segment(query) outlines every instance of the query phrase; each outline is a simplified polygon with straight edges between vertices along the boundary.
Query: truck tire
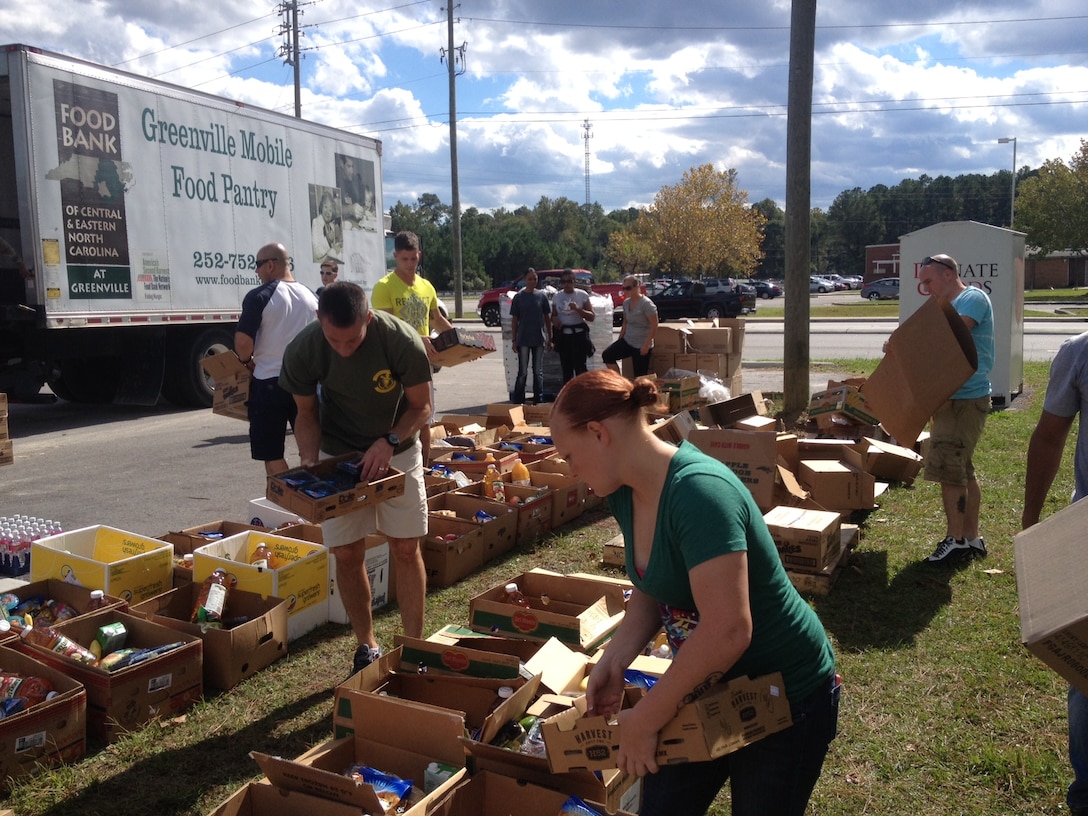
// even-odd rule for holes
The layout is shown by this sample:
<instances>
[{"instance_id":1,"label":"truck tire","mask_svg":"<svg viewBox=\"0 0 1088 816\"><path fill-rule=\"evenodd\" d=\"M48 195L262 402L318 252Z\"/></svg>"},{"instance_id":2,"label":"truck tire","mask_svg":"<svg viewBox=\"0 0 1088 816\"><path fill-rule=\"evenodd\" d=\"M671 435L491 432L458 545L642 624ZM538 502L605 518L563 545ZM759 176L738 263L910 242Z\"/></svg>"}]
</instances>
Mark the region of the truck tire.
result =
<instances>
[{"instance_id":1,"label":"truck tire","mask_svg":"<svg viewBox=\"0 0 1088 816\"><path fill-rule=\"evenodd\" d=\"M233 349L233 332L226 328L215 326L182 333L167 340L166 365L162 390L163 396L172 403L181 407L207 408L211 406L214 394L214 384L201 367L202 359Z\"/></svg>"},{"instance_id":2,"label":"truck tire","mask_svg":"<svg viewBox=\"0 0 1088 816\"><path fill-rule=\"evenodd\" d=\"M720 304L715 303L707 306L703 315L709 319L715 319L727 317L728 315L726 308Z\"/></svg>"},{"instance_id":3,"label":"truck tire","mask_svg":"<svg viewBox=\"0 0 1088 816\"><path fill-rule=\"evenodd\" d=\"M501 324L501 314L498 304L486 304L481 311L480 316L485 326L492 327L499 327Z\"/></svg>"},{"instance_id":4,"label":"truck tire","mask_svg":"<svg viewBox=\"0 0 1088 816\"><path fill-rule=\"evenodd\" d=\"M121 365L116 358L106 356L60 360L56 373L47 380L55 395L64 400L77 403L104 404L112 402L116 394L120 380Z\"/></svg>"}]
</instances>

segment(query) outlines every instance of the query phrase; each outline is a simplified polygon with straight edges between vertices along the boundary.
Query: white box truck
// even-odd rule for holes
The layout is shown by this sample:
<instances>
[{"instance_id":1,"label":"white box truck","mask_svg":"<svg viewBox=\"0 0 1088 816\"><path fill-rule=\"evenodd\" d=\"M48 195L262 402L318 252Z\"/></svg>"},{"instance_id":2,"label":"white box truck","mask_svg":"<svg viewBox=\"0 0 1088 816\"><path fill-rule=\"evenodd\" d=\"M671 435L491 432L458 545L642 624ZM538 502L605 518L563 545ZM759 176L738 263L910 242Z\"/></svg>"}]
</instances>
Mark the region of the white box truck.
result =
<instances>
[{"instance_id":1,"label":"white box truck","mask_svg":"<svg viewBox=\"0 0 1088 816\"><path fill-rule=\"evenodd\" d=\"M260 283L253 268L257 250L264 244L281 241L290 251L295 279L317 288L319 262L328 257L340 261L340 279L357 282L368 291L385 272L379 141L355 134L22 45L0 46L0 390L16 398L36 399L46 382L64 400L152 405L161 397L179 405L210 406L214 387L199 364L204 357L230 349L243 295Z\"/></svg>"}]
</instances>

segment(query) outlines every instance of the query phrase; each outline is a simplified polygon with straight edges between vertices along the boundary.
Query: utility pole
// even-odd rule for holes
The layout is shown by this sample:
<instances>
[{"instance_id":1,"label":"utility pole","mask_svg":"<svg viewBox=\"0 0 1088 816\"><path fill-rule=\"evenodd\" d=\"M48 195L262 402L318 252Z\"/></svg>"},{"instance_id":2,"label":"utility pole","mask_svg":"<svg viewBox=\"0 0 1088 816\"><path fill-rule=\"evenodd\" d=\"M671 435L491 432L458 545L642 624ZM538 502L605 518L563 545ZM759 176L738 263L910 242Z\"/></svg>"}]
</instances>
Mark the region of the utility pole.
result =
<instances>
[{"instance_id":1,"label":"utility pole","mask_svg":"<svg viewBox=\"0 0 1088 816\"><path fill-rule=\"evenodd\" d=\"M457 147L456 112L456 76L465 73L465 54L467 42L455 49L454 44L454 5L452 0L448 0L447 17L448 38L447 49L442 49L442 59L446 64L448 72L451 179L452 194L451 237L451 250L454 282L455 316L459 318L463 316L463 276Z\"/></svg>"},{"instance_id":2,"label":"utility pole","mask_svg":"<svg viewBox=\"0 0 1088 816\"><path fill-rule=\"evenodd\" d=\"M583 124L585 147L585 203L587 206L591 204L590 187L590 158L589 141L592 137L590 120L586 118Z\"/></svg>"},{"instance_id":3,"label":"utility pole","mask_svg":"<svg viewBox=\"0 0 1088 816\"><path fill-rule=\"evenodd\" d=\"M786 158L785 263L786 290L792 294L786 298L784 320L784 382L783 411L788 418L797 417L807 406L809 399L810 311L808 279L811 261L811 122L816 0L792 0Z\"/></svg>"},{"instance_id":4,"label":"utility pole","mask_svg":"<svg viewBox=\"0 0 1088 816\"><path fill-rule=\"evenodd\" d=\"M298 0L285 0L277 8L278 12L284 15L284 21L280 27L279 33L285 36L285 40L279 51L278 55L284 58L286 64L293 66L294 74L294 96L295 118L301 118L300 58L300 51L299 42L300 34L299 17L301 13Z\"/></svg>"}]
</instances>

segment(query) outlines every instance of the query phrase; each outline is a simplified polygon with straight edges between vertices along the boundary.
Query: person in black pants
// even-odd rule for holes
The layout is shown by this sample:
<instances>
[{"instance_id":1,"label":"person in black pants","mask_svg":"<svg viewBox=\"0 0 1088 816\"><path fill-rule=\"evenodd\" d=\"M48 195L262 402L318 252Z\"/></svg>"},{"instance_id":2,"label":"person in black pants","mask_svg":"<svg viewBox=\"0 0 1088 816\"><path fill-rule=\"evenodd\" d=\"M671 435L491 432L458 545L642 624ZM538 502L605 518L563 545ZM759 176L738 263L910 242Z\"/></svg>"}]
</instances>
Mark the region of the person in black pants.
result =
<instances>
[{"instance_id":1,"label":"person in black pants","mask_svg":"<svg viewBox=\"0 0 1088 816\"><path fill-rule=\"evenodd\" d=\"M554 295L552 300L553 344L559 355L564 384L577 375L587 371L587 360L594 352L590 336L588 323L593 321L595 316L590 304L590 297L586 291L576 288L573 270L565 269L561 277L562 289Z\"/></svg>"}]
</instances>

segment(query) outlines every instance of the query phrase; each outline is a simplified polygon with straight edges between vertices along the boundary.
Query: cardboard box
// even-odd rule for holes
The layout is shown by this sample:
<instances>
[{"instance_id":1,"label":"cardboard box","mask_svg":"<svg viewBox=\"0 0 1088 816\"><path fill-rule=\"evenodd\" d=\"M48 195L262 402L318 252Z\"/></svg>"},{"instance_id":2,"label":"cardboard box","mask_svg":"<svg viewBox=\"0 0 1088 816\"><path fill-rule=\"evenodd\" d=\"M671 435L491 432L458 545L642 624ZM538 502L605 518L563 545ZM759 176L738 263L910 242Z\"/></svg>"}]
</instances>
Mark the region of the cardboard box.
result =
<instances>
[{"instance_id":1,"label":"cardboard box","mask_svg":"<svg viewBox=\"0 0 1088 816\"><path fill-rule=\"evenodd\" d=\"M263 497L251 499L248 503L246 516L253 526L276 530L284 526L307 523L302 517L279 506Z\"/></svg>"},{"instance_id":2,"label":"cardboard box","mask_svg":"<svg viewBox=\"0 0 1088 816\"><path fill-rule=\"evenodd\" d=\"M686 353L688 349L687 344L688 330L683 326L672 324L660 323L654 337L654 352L669 356L669 368L672 364L671 355Z\"/></svg>"},{"instance_id":3,"label":"cardboard box","mask_svg":"<svg viewBox=\"0 0 1088 816\"><path fill-rule=\"evenodd\" d=\"M493 650L494 644L503 643L518 646L521 650L520 655L531 656L537 649L535 644L489 637L459 639L454 643L446 643L429 640L423 640L396 635L393 642L401 649L400 671L425 671L429 674L448 674L460 676L502 680L516 680L522 677L520 667L523 659L519 654Z\"/></svg>"},{"instance_id":4,"label":"cardboard box","mask_svg":"<svg viewBox=\"0 0 1088 816\"><path fill-rule=\"evenodd\" d=\"M256 593L261 596L285 599L288 603L288 640L294 640L328 620L329 584L328 550L323 545L299 539L257 531L249 531L198 547L194 554L194 583L199 586L217 568L223 568L232 579L235 588ZM262 569L248 563L258 543L265 543L271 548L277 561L276 568Z\"/></svg>"},{"instance_id":5,"label":"cardboard box","mask_svg":"<svg viewBox=\"0 0 1088 816\"><path fill-rule=\"evenodd\" d=\"M431 340L437 356L431 361L440 366L451 366L475 360L496 350L494 337L486 332L471 331L455 327L438 334Z\"/></svg>"},{"instance_id":6,"label":"cardboard box","mask_svg":"<svg viewBox=\"0 0 1088 816\"><path fill-rule=\"evenodd\" d=\"M677 446L686 439L697 426L690 413L685 411L675 414L670 417L659 422L654 423L652 429L654 434L660 438Z\"/></svg>"},{"instance_id":7,"label":"cardboard box","mask_svg":"<svg viewBox=\"0 0 1088 816\"><path fill-rule=\"evenodd\" d=\"M755 416L766 416L768 411L761 391L753 391L746 394L741 394L734 396L730 399L707 404L699 408L700 419L708 426L714 427L731 428L740 420Z\"/></svg>"},{"instance_id":8,"label":"cardboard box","mask_svg":"<svg viewBox=\"0 0 1088 816\"><path fill-rule=\"evenodd\" d=\"M521 716L537 694L540 686L540 678L503 680L441 674L433 676L416 671L406 672L396 671L403 659L399 647L338 686L335 693L333 726L335 738L351 735L359 728L361 714L372 699L380 697L403 707L405 720L409 720L413 712L456 717L459 724L457 739L468 732L484 743L495 738L506 723ZM497 692L503 685L512 688L514 693L504 700ZM365 723L364 727L369 733L373 726Z\"/></svg>"},{"instance_id":9,"label":"cardboard box","mask_svg":"<svg viewBox=\"0 0 1088 816\"><path fill-rule=\"evenodd\" d=\"M622 567L626 567L625 554L625 545L622 534L621 533L603 544L602 563L609 565Z\"/></svg>"},{"instance_id":10,"label":"cardboard box","mask_svg":"<svg viewBox=\"0 0 1088 816\"><path fill-rule=\"evenodd\" d=\"M173 548L166 542L101 525L72 530L32 542L30 581L38 581L53 578L92 589L102 589L106 594L130 603L144 600L170 590L173 584Z\"/></svg>"},{"instance_id":11,"label":"cardboard box","mask_svg":"<svg viewBox=\"0 0 1088 816\"><path fill-rule=\"evenodd\" d=\"M484 562L483 529L475 520L433 514L428 517L428 534L421 539L421 550L427 576L428 587L446 587L479 570Z\"/></svg>"},{"instance_id":12,"label":"cardboard box","mask_svg":"<svg viewBox=\"0 0 1088 816\"><path fill-rule=\"evenodd\" d=\"M465 783L454 790L447 805L448 809L444 816L504 816L515 813L519 816L557 816L570 796L569 792L491 771L484 771L476 774ZM603 804L583 799L587 804L603 814L607 808ZM608 812L621 816L638 811L611 808Z\"/></svg>"},{"instance_id":13,"label":"cardboard box","mask_svg":"<svg viewBox=\"0 0 1088 816\"><path fill-rule=\"evenodd\" d=\"M689 350L702 354L728 354L739 353L740 349L734 344L733 328L726 326L698 326L689 330L687 337L687 345Z\"/></svg>"},{"instance_id":14,"label":"cardboard box","mask_svg":"<svg viewBox=\"0 0 1088 816\"><path fill-rule=\"evenodd\" d=\"M8 441L0 442L0 466L13 464L14 459L13 452L13 442L9 440Z\"/></svg>"},{"instance_id":15,"label":"cardboard box","mask_svg":"<svg viewBox=\"0 0 1088 816\"><path fill-rule=\"evenodd\" d=\"M534 426L548 426L552 407L551 403L542 403L535 405L524 404L522 408L524 419L527 425Z\"/></svg>"},{"instance_id":16,"label":"cardboard box","mask_svg":"<svg viewBox=\"0 0 1088 816\"><path fill-rule=\"evenodd\" d=\"M228 629L207 628L189 621L201 588L199 584L191 583L132 607L132 614L141 615L158 624L198 638L203 642L203 680L204 686L224 690L229 689L286 655L288 651L288 601L274 597L262 598L259 594L235 588L229 592L224 619L246 618L245 622Z\"/></svg>"},{"instance_id":17,"label":"cardboard box","mask_svg":"<svg viewBox=\"0 0 1088 816\"><path fill-rule=\"evenodd\" d=\"M799 480L810 492L811 498L826 509L846 513L856 509L871 509L875 506L876 486L875 477L864 470L860 454L851 449L842 449L843 458L839 460L823 459L802 459L798 473Z\"/></svg>"},{"instance_id":18,"label":"cardboard box","mask_svg":"<svg viewBox=\"0 0 1088 816\"><path fill-rule=\"evenodd\" d=\"M777 433L779 424L777 419L767 416L751 416L736 422L734 426L737 430Z\"/></svg>"},{"instance_id":19,"label":"cardboard box","mask_svg":"<svg viewBox=\"0 0 1088 816\"><path fill-rule=\"evenodd\" d=\"M517 452L499 450L495 448L478 448L472 451L460 452L451 452L437 457L432 460L432 465L441 464L453 470L459 470L470 476L474 481L481 480L489 465L494 464L502 474L511 471L518 456Z\"/></svg>"},{"instance_id":20,"label":"cardboard box","mask_svg":"<svg viewBox=\"0 0 1088 816\"><path fill-rule=\"evenodd\" d=\"M271 813L280 816L359 816L361 809L353 804L346 804L274 786L265 781L247 783L211 812L208 816L266 816Z\"/></svg>"},{"instance_id":21,"label":"cardboard box","mask_svg":"<svg viewBox=\"0 0 1088 816\"><path fill-rule=\"evenodd\" d=\"M498 507L508 510L514 508L517 516L514 545L537 540L545 533L552 529L554 491L548 486L525 486L512 484L507 473L504 477L505 502L487 498L485 486L480 482L452 491L459 494L469 495L482 501L492 502Z\"/></svg>"},{"instance_id":22,"label":"cardboard box","mask_svg":"<svg viewBox=\"0 0 1088 816\"><path fill-rule=\"evenodd\" d=\"M215 382L212 409L212 413L242 420L248 422L248 401L252 377L248 368L241 363L234 351L227 351L201 360L201 367Z\"/></svg>"},{"instance_id":23,"label":"cardboard box","mask_svg":"<svg viewBox=\"0 0 1088 816\"><path fill-rule=\"evenodd\" d=\"M146 648L181 642L181 646L154 658L114 671L82 664L47 649L20 639L17 648L81 683L87 692L87 735L108 743L157 718L167 719L179 715L202 697L202 643L200 639L134 615L106 609L56 624L55 630L80 643L90 643L101 625L121 622L127 631L126 647Z\"/></svg>"},{"instance_id":24,"label":"cardboard box","mask_svg":"<svg viewBox=\"0 0 1088 816\"><path fill-rule=\"evenodd\" d=\"M527 466L530 472L531 484L536 487L548 487L554 491L552 519L553 528L559 527L579 517L584 511L589 500L589 489L585 482L573 475L569 465L566 461L558 458L550 458L537 461Z\"/></svg>"},{"instance_id":25,"label":"cardboard box","mask_svg":"<svg viewBox=\"0 0 1088 816\"><path fill-rule=\"evenodd\" d=\"M813 510L784 506L778 506L764 514L764 519L773 538L784 566L791 570L811 572L819 572L837 559L841 546L840 534L841 516L838 512Z\"/></svg>"},{"instance_id":26,"label":"cardboard box","mask_svg":"<svg viewBox=\"0 0 1088 816\"><path fill-rule=\"evenodd\" d=\"M923 467L923 457L911 449L869 437L863 439L868 446L865 459L865 469L876 478L899 482L909 486Z\"/></svg>"},{"instance_id":27,"label":"cardboard box","mask_svg":"<svg viewBox=\"0 0 1088 816\"><path fill-rule=\"evenodd\" d=\"M81 615L90 612L87 607L91 593L90 588L52 578L45 580L19 584L13 591L23 601L39 596L61 602L73 608ZM115 608L121 611L128 611L128 603L122 599L111 595L104 595L105 606L101 608ZM11 637L17 637L16 633L12 632Z\"/></svg>"},{"instance_id":28,"label":"cardboard box","mask_svg":"<svg viewBox=\"0 0 1088 816\"><path fill-rule=\"evenodd\" d=\"M950 304L927 298L920 307L897 328L888 339L885 354L866 382L862 392L873 412L890 435L899 443L906 446L912 445L937 408L957 391L978 368L977 351L966 325ZM941 360L941 365L934 365L934 360Z\"/></svg>"},{"instance_id":29,"label":"cardboard box","mask_svg":"<svg viewBox=\"0 0 1088 816\"><path fill-rule=\"evenodd\" d=\"M600 647L612 634L622 619L624 611L623 591L618 587L580 578L552 574L535 570L511 578L470 599L469 624L476 631L544 642L553 637L573 648L589 653ZM501 600L505 585L510 581L516 582L529 601L530 608L516 607Z\"/></svg>"},{"instance_id":30,"label":"cardboard box","mask_svg":"<svg viewBox=\"0 0 1088 816\"><path fill-rule=\"evenodd\" d=\"M471 495L457 491L451 491L428 499L430 518L441 512L452 512L458 518L475 523L480 528L481 565L513 549L516 542L519 519L518 508L491 500L478 495ZM490 521L480 521L480 513L493 517Z\"/></svg>"},{"instance_id":31,"label":"cardboard box","mask_svg":"<svg viewBox=\"0 0 1088 816\"><path fill-rule=\"evenodd\" d=\"M50 681L57 693L55 697L0 720L0 781L0 789L6 788L10 780L39 772L40 768L75 762L84 756L86 749L87 709L87 695L83 685L64 672L21 651L3 646L0 650L0 667L4 671L29 676L40 676Z\"/></svg>"},{"instance_id":32,"label":"cardboard box","mask_svg":"<svg viewBox=\"0 0 1088 816\"><path fill-rule=\"evenodd\" d=\"M759 507L765 510L773 506L776 483L778 479L777 440L774 434L758 432L720 429L695 429L687 439L705 453L726 464L750 491Z\"/></svg>"},{"instance_id":33,"label":"cardboard box","mask_svg":"<svg viewBox=\"0 0 1088 816\"><path fill-rule=\"evenodd\" d=\"M880 421L860 391L852 385L842 385L838 387L818 392L812 395L808 408L809 417L818 420L823 417L837 416L859 424L874 425Z\"/></svg>"},{"instance_id":34,"label":"cardboard box","mask_svg":"<svg viewBox=\"0 0 1088 816\"><path fill-rule=\"evenodd\" d=\"M323 481L335 477L339 463L357 461L363 454L352 453L326 459L309 468L300 468L268 477L266 497L271 501L308 521L316 523L354 511L405 494L405 474L392 467L386 477L369 482L358 482L328 496L320 498L312 497L290 485L287 480L306 472Z\"/></svg>"},{"instance_id":35,"label":"cardboard box","mask_svg":"<svg viewBox=\"0 0 1088 816\"><path fill-rule=\"evenodd\" d=\"M169 532L157 537L173 545L175 558L194 552L197 548L212 541L232 536L244 532L254 530L265 530L266 528L260 525L223 520L219 520L203 524L189 527L177 532Z\"/></svg>"},{"instance_id":36,"label":"cardboard box","mask_svg":"<svg viewBox=\"0 0 1088 816\"><path fill-rule=\"evenodd\" d=\"M1088 501L1078 501L1014 536L1015 567L1019 602L1021 638L1024 646L1084 694L1088 694L1088 598L1085 594L1083 577L1086 552L1083 541L1083 532L1088 523Z\"/></svg>"},{"instance_id":37,"label":"cardboard box","mask_svg":"<svg viewBox=\"0 0 1088 816\"><path fill-rule=\"evenodd\" d=\"M756 678L740 677L718 685L698 699L681 707L674 718L659 733L657 761L664 764L705 761L725 755L791 725L792 721L781 674L775 673ZM575 708L547 720L542 728L547 748L548 762L553 772L615 768L619 739L619 726L610 724L606 717L584 717L584 698L580 698Z\"/></svg>"}]
</instances>

